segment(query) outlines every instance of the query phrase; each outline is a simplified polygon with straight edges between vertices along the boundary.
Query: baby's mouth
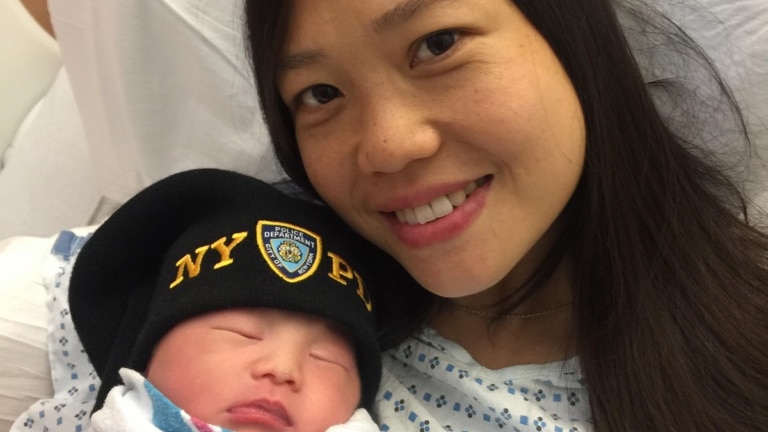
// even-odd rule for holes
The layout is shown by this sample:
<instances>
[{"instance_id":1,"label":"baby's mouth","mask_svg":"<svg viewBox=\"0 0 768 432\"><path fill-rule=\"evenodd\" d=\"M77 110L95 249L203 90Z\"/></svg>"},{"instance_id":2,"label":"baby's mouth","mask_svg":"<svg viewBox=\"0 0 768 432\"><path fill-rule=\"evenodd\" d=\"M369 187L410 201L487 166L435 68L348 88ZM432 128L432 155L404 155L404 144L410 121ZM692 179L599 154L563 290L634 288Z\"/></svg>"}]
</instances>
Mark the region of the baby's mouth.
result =
<instances>
[{"instance_id":1,"label":"baby's mouth","mask_svg":"<svg viewBox=\"0 0 768 432\"><path fill-rule=\"evenodd\" d=\"M229 413L236 416L243 421L257 423L265 423L286 428L292 426L292 421L288 413L282 405L278 402L274 402L261 399L244 404L229 409Z\"/></svg>"},{"instance_id":2,"label":"baby's mouth","mask_svg":"<svg viewBox=\"0 0 768 432\"><path fill-rule=\"evenodd\" d=\"M426 224L443 217L451 213L458 207L465 202L468 197L478 188L487 182L488 178L487 176L474 181L470 183L462 189L446 195L433 199L430 203L414 208L410 208L398 210L395 213L400 223L412 225Z\"/></svg>"}]
</instances>

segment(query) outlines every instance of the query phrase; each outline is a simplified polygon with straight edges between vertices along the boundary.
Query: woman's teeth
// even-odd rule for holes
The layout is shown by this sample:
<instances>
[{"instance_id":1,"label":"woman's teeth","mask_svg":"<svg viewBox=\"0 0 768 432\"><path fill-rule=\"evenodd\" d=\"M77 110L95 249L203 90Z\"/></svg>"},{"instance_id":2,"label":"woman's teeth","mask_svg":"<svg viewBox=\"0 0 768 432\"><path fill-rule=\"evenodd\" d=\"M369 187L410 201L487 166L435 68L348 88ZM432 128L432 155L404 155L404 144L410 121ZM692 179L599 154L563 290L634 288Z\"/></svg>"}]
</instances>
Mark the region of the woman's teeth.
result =
<instances>
[{"instance_id":1,"label":"woman's teeth","mask_svg":"<svg viewBox=\"0 0 768 432\"><path fill-rule=\"evenodd\" d=\"M451 213L455 207L459 206L465 202L468 195L472 193L478 187L477 182L472 182L463 189L437 198L427 204L414 208L399 210L395 212L398 219L401 223L406 223L411 225L424 224L445 216Z\"/></svg>"}]
</instances>

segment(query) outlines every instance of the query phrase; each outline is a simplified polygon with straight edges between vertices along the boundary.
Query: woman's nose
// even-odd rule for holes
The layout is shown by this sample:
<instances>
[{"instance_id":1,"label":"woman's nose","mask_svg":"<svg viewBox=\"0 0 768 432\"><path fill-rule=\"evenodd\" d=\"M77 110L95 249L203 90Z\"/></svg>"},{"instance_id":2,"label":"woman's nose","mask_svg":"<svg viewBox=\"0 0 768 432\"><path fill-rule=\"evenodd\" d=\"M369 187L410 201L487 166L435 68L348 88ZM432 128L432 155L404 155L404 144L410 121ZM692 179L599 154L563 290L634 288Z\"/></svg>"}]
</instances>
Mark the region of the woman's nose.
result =
<instances>
[{"instance_id":1,"label":"woman's nose","mask_svg":"<svg viewBox=\"0 0 768 432\"><path fill-rule=\"evenodd\" d=\"M375 97L361 107L357 128L361 131L359 138L358 164L362 172L369 174L380 173L396 173L415 161L428 158L439 150L441 138L438 131L429 121L427 114L419 105L412 103L411 98L394 94L383 97Z\"/></svg>"}]
</instances>

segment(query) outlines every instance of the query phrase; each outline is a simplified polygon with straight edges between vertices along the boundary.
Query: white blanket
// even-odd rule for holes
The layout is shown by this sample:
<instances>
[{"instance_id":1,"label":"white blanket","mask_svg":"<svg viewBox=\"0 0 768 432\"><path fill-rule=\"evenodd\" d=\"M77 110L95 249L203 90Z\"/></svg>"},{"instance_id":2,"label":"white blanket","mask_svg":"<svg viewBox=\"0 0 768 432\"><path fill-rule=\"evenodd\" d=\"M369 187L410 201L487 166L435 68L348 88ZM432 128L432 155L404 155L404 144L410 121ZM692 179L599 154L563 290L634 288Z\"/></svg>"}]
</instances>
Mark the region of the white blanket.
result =
<instances>
[{"instance_id":1,"label":"white blanket","mask_svg":"<svg viewBox=\"0 0 768 432\"><path fill-rule=\"evenodd\" d=\"M207 424L190 416L167 399L141 375L135 371L123 368L120 373L125 385L117 386L110 391L102 409L93 414L89 431L94 432L226 432L230 430ZM326 432L374 432L379 430L367 412L358 408L347 423L330 427Z\"/></svg>"}]
</instances>

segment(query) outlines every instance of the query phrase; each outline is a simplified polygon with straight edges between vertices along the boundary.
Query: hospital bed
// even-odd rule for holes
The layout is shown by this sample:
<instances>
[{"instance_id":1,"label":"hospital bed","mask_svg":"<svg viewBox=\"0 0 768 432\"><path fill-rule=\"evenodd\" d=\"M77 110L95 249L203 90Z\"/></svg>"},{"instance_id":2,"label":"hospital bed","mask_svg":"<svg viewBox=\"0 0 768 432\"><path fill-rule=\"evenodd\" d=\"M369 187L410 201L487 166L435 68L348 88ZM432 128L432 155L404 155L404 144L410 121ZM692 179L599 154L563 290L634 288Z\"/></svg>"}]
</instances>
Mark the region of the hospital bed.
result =
<instances>
[{"instance_id":1,"label":"hospital bed","mask_svg":"<svg viewBox=\"0 0 768 432\"><path fill-rule=\"evenodd\" d=\"M50 347L62 337L77 339L62 319L67 298L53 300L61 268L61 230L71 230L69 246L77 243L78 235L86 235L117 206L146 185L177 171L204 166L226 168L274 181L283 178L272 153L261 118L240 31L241 0L48 0L56 41L43 33L16 0L0 0L0 97L4 116L0 120L0 355L0 431L7 430L19 415L40 415L26 410L36 399L49 399L53 405L73 400L67 392L79 388L83 376L72 377L80 357L55 355ZM768 154L768 2L761 0L653 0L701 43L719 66L745 110L758 150ZM750 196L759 203L768 203L768 192L762 167L755 165L748 180ZM648 59L647 73L664 77L669 71ZM34 422L19 430L42 430Z\"/></svg>"}]
</instances>

